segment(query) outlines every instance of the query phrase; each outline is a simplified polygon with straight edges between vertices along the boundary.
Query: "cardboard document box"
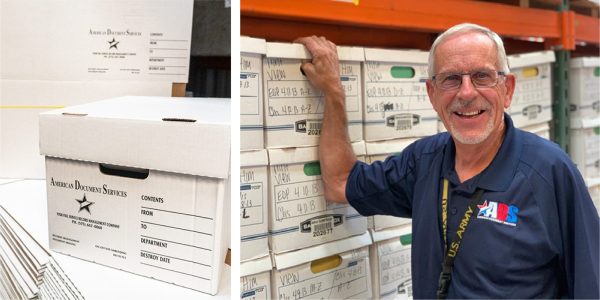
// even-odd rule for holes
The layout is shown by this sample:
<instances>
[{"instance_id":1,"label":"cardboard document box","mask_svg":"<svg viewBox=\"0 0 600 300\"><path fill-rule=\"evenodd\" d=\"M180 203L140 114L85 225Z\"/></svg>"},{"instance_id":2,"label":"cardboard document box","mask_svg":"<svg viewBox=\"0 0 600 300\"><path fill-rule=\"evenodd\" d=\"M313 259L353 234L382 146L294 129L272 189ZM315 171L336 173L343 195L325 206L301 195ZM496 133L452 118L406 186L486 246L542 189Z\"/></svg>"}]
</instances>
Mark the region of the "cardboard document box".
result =
<instances>
[{"instance_id":1,"label":"cardboard document box","mask_svg":"<svg viewBox=\"0 0 600 300\"><path fill-rule=\"evenodd\" d=\"M363 70L364 86L364 141L384 140L398 138L426 136L437 133L437 115L430 103L426 90L428 52L413 50L394 50L365 48L365 62Z\"/></svg>"},{"instance_id":2,"label":"cardboard document box","mask_svg":"<svg viewBox=\"0 0 600 300\"><path fill-rule=\"evenodd\" d=\"M266 40L247 37L240 37L240 130L240 150L252 150L264 148L263 125L263 80L262 65L263 57L266 52Z\"/></svg>"},{"instance_id":3,"label":"cardboard document box","mask_svg":"<svg viewBox=\"0 0 600 300\"><path fill-rule=\"evenodd\" d=\"M508 56L509 64L511 71L516 77L516 86L512 101L508 111L512 118L515 126L519 128L540 123L552 121L552 107L551 63L555 61L554 51L542 51Z\"/></svg>"},{"instance_id":4,"label":"cardboard document box","mask_svg":"<svg viewBox=\"0 0 600 300\"><path fill-rule=\"evenodd\" d=\"M44 157L39 154L39 136L38 115L43 112L72 105L82 104L109 98L126 95L149 96L171 96L172 82L149 82L104 80L90 81L57 81L35 80L10 80L0 79L0 137L0 178L17 178L40 179L45 178L45 168Z\"/></svg>"},{"instance_id":5,"label":"cardboard document box","mask_svg":"<svg viewBox=\"0 0 600 300\"><path fill-rule=\"evenodd\" d=\"M274 254L276 267L273 271L272 285L273 289L272 299L370 299L372 295L369 260L369 250L368 245L372 244L370 234L366 232L362 235L353 237L342 240L282 254Z\"/></svg>"},{"instance_id":6,"label":"cardboard document box","mask_svg":"<svg viewBox=\"0 0 600 300\"><path fill-rule=\"evenodd\" d=\"M223 264L229 228L225 221L229 213L223 210L229 200L230 136L230 101L226 99L123 97L51 111L40 115L40 151L46 158L49 236L51 250L207 293L216 294Z\"/></svg>"},{"instance_id":7,"label":"cardboard document box","mask_svg":"<svg viewBox=\"0 0 600 300\"><path fill-rule=\"evenodd\" d=\"M367 220L348 204L341 204L326 201L323 195L323 190L320 165L318 159L318 147L313 147L299 148L269 149L269 181L270 220L269 225L271 250L276 253L300 249L307 247L364 233L367 229ZM354 143L353 148L359 159L364 160L364 143Z\"/></svg>"},{"instance_id":8,"label":"cardboard document box","mask_svg":"<svg viewBox=\"0 0 600 300\"><path fill-rule=\"evenodd\" d=\"M267 153L265 149L253 151L241 151L240 156L240 234L241 239L240 250L240 258L242 261L266 255L269 253L268 242L268 222L269 218L268 213L268 172L267 168L268 162Z\"/></svg>"},{"instance_id":9,"label":"cardboard document box","mask_svg":"<svg viewBox=\"0 0 600 300\"><path fill-rule=\"evenodd\" d=\"M399 139L365 143L367 156L367 162L372 163L376 161L384 161L389 156L397 154L403 151L408 146L418 139L413 138L408 138L404 139ZM368 229L380 230L385 228L399 226L405 224L409 224L412 222L410 218L406 218L384 215L368 216Z\"/></svg>"},{"instance_id":10,"label":"cardboard document box","mask_svg":"<svg viewBox=\"0 0 600 300\"><path fill-rule=\"evenodd\" d=\"M572 59L569 61L569 100L571 105L570 110L570 119L590 119L597 118L600 114L600 57L581 57Z\"/></svg>"},{"instance_id":11,"label":"cardboard document box","mask_svg":"<svg viewBox=\"0 0 600 300\"><path fill-rule=\"evenodd\" d=\"M267 52L263 64L263 70L265 98L265 140L267 148L275 148L309 146L318 145L324 108L324 102L323 94L312 86L302 73L300 68L302 60L310 60L311 56L302 44L276 43L267 43ZM340 62L340 79L346 95L346 107L349 136L352 142L362 140L362 120L361 63L364 59L363 48L355 47L338 47L338 55Z\"/></svg>"},{"instance_id":12,"label":"cardboard document box","mask_svg":"<svg viewBox=\"0 0 600 300\"><path fill-rule=\"evenodd\" d=\"M600 117L593 119L578 119L571 120L571 126L569 131L570 143L570 155L573 161L577 166L582 175L586 178L591 179L600 177Z\"/></svg>"},{"instance_id":13,"label":"cardboard document box","mask_svg":"<svg viewBox=\"0 0 600 300\"><path fill-rule=\"evenodd\" d=\"M45 0L4 0L0 12L2 23L2 42L0 46L0 60L2 64L0 78L20 80L58 80L62 81L85 80L103 80L164 81L185 83L188 79L194 0L147 0L143 2L128 0L115 1L93 0L82 1L74 0L55 1L51 6Z\"/></svg>"},{"instance_id":14,"label":"cardboard document box","mask_svg":"<svg viewBox=\"0 0 600 300\"><path fill-rule=\"evenodd\" d=\"M268 255L263 257L243 262L240 263L240 299L247 300L252 300L271 299L271 272L272 266L271 261L271 257Z\"/></svg>"},{"instance_id":15,"label":"cardboard document box","mask_svg":"<svg viewBox=\"0 0 600 300\"><path fill-rule=\"evenodd\" d=\"M412 299L413 289L412 291L411 260L411 248L412 238L410 226L402 226L376 232L372 230L372 235L374 244L370 246L370 253L374 295L374 299Z\"/></svg>"}]
</instances>

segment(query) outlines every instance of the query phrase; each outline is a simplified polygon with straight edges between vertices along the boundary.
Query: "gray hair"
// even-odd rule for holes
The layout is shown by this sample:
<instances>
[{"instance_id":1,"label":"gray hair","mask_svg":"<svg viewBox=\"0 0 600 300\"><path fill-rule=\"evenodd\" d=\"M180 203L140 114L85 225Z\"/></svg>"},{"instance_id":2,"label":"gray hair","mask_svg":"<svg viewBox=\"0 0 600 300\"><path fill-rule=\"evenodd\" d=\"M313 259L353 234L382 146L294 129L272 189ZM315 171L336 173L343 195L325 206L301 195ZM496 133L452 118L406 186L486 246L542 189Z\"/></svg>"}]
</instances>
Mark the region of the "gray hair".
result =
<instances>
[{"instance_id":1,"label":"gray hair","mask_svg":"<svg viewBox=\"0 0 600 300\"><path fill-rule=\"evenodd\" d=\"M434 75L435 51L438 45L452 35L463 32L477 32L482 33L489 37L495 44L497 49L497 57L498 59L497 64L503 72L508 73L510 72L507 58L502 39L496 33L485 27L470 23L463 23L454 26L448 29L436 38L430 50L428 61L429 64L428 69L428 74L430 78Z\"/></svg>"}]
</instances>

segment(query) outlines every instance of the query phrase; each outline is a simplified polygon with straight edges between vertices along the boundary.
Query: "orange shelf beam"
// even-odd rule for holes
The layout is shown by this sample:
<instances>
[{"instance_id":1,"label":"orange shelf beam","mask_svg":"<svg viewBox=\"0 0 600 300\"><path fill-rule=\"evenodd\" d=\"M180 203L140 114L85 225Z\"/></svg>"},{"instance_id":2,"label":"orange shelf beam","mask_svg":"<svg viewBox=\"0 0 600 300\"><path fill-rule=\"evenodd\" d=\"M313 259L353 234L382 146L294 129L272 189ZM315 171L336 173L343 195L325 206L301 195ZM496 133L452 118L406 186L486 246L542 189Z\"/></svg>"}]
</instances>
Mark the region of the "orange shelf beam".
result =
<instances>
[{"instance_id":1,"label":"orange shelf beam","mask_svg":"<svg viewBox=\"0 0 600 300\"><path fill-rule=\"evenodd\" d=\"M428 0L417 1L409 0L360 0L359 6L351 3L327 0L241 0L240 7L243 27L243 19L250 18L271 19L271 25L277 25L278 20L289 22L297 22L299 27L303 23L313 23L333 25L349 26L348 35L353 35L352 28L380 28L394 30L404 30L426 32L440 32L453 25L463 22L470 22L489 27L503 36L516 37L540 37L560 40L562 36L562 19L558 12L540 9L526 8L494 3L470 1ZM290 36L296 32L288 32ZM246 29L242 28L242 34Z\"/></svg>"},{"instance_id":2,"label":"orange shelf beam","mask_svg":"<svg viewBox=\"0 0 600 300\"><path fill-rule=\"evenodd\" d=\"M588 43L596 44L596 45L600 44L600 19L593 17L575 14L574 26L575 36L576 41L580 41Z\"/></svg>"}]
</instances>

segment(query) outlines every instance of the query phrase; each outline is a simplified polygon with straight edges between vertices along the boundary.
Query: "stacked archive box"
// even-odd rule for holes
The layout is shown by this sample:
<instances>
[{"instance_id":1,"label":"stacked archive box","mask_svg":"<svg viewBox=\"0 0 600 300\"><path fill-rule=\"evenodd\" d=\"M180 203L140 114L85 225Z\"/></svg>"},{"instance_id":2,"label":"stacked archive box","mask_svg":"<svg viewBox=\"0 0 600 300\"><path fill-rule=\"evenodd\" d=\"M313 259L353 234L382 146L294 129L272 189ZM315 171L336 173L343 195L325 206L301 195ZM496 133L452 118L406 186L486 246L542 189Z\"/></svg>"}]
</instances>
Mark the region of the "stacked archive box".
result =
<instances>
[{"instance_id":1,"label":"stacked archive box","mask_svg":"<svg viewBox=\"0 0 600 300\"><path fill-rule=\"evenodd\" d=\"M584 177L589 188L590 193L598 210L600 211L600 57L581 57L570 60L569 80L570 120L570 155Z\"/></svg>"},{"instance_id":2,"label":"stacked archive box","mask_svg":"<svg viewBox=\"0 0 600 300\"><path fill-rule=\"evenodd\" d=\"M0 59L2 66L0 73L0 134L2 138L0 156L0 178L44 178L44 158L38 154L38 114L47 110L125 95L154 96L171 96L173 91L184 86L188 79L192 24L193 0L150 0L141 5L136 1L120 1L116 3L97 0L82 2L74 0L61 1L50 6L44 0L25 1L8 0L1 3L0 18L2 22L2 42L0 46Z\"/></svg>"},{"instance_id":3,"label":"stacked archive box","mask_svg":"<svg viewBox=\"0 0 600 300\"><path fill-rule=\"evenodd\" d=\"M549 135L549 123L552 119L552 96L551 63L555 61L554 51L542 51L508 56L509 66L516 79L516 85L511 105L507 110L513 120L515 127L532 132L547 138Z\"/></svg>"},{"instance_id":4,"label":"stacked archive box","mask_svg":"<svg viewBox=\"0 0 600 300\"><path fill-rule=\"evenodd\" d=\"M406 147L419 138L436 134L438 130L438 117L428 98L425 82L428 77L428 52L412 50L365 49L364 84L364 113L366 149L368 162L383 161L389 156L400 152ZM369 227L374 243L371 247L371 266L373 282L374 298L401 298L412 297L410 269L410 247L398 244L399 234L411 234L411 219L390 216L369 216ZM399 276L400 271L403 275Z\"/></svg>"},{"instance_id":5,"label":"stacked archive box","mask_svg":"<svg viewBox=\"0 0 600 300\"><path fill-rule=\"evenodd\" d=\"M241 298L265 297L282 298L317 296L356 297L371 298L368 246L371 242L367 229L367 220L348 205L329 203L324 200L318 157L318 147L323 109L322 93L313 87L300 70L301 60L310 59L309 52L300 44L270 43L260 39L242 37L240 41L241 55L240 92L241 96L241 145L240 208L242 263ZM338 47L341 81L346 94L347 113L350 125L349 131L355 152L364 161L365 147L362 141L362 118L361 63L364 59L363 48L349 47ZM266 258L272 259L272 267L264 262ZM263 284L268 275L271 285Z\"/></svg>"}]
</instances>

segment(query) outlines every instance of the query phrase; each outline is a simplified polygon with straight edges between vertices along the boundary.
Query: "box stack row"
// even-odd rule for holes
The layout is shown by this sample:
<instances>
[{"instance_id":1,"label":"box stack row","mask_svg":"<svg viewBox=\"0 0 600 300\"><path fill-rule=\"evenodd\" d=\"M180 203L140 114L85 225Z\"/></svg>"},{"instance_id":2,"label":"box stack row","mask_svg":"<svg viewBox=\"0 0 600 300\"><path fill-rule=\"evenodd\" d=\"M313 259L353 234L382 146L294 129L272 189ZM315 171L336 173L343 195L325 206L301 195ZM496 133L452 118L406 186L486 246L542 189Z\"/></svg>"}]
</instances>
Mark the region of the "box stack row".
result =
<instances>
[{"instance_id":1,"label":"box stack row","mask_svg":"<svg viewBox=\"0 0 600 300\"><path fill-rule=\"evenodd\" d=\"M261 293L276 298L334 295L338 297L386 298L412 295L410 272L410 220L388 216L362 217L350 205L330 203L324 200L318 154L318 146L323 114L323 94L310 85L300 68L302 61L312 59L306 49L300 44L270 43L260 39L242 37L240 70L241 136L240 204L242 279L242 298L253 297ZM356 47L338 47L341 82L345 92L349 135L354 151L359 159L368 163L401 151L417 138L437 133L437 117L428 100L424 82L427 77L427 51L367 49ZM327 279L333 275L335 280Z\"/></svg>"},{"instance_id":2,"label":"box stack row","mask_svg":"<svg viewBox=\"0 0 600 300\"><path fill-rule=\"evenodd\" d=\"M581 57L571 59L569 69L569 94L568 96L570 104L570 153L573 160L586 180L590 193L598 210L600 211L600 57Z\"/></svg>"}]
</instances>

